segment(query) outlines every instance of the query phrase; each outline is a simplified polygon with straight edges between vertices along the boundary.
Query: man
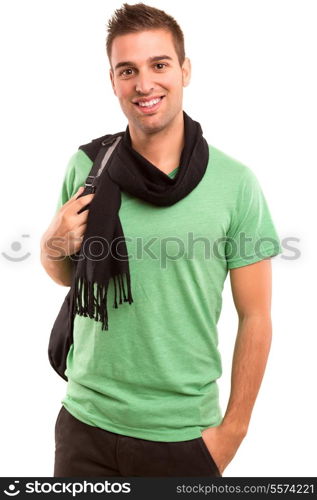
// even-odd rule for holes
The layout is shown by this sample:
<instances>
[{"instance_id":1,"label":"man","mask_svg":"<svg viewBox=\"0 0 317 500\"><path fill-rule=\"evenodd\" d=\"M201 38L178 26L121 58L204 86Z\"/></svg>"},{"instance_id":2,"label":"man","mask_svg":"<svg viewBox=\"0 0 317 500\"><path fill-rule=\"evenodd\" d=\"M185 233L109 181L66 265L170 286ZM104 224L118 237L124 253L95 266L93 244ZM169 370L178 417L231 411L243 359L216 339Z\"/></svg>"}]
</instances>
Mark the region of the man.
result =
<instances>
[{"instance_id":1,"label":"man","mask_svg":"<svg viewBox=\"0 0 317 500\"><path fill-rule=\"evenodd\" d=\"M107 48L113 90L128 121L128 127L104 181L114 189L121 188L118 209L122 228L113 212L112 194L101 196L102 186L93 194L80 195L96 154L92 155L91 143L81 147L69 162L56 214L42 238L41 257L43 266L54 281L65 286L71 286L75 270L71 256L80 250L91 226L100 235L111 225L124 231L128 253L133 299L108 310L98 294L90 302L93 312L81 303L83 296L93 295L96 281L78 281L79 291L73 329L74 340L67 355L67 390L55 427L56 448L54 476L220 476L235 455L246 433L265 368L271 341L271 257L280 253L281 249L266 201L256 178L250 169L210 145L206 148L198 125L182 109L183 89L190 82L191 68L189 59L185 57L183 35L176 21L164 12L143 4L123 5L109 22ZM221 309L221 294L228 269L239 322L232 367L231 392L225 415L220 414L217 380L221 375L221 358L217 347L218 339L217 324ZM64 259L52 261L49 243L57 237ZM116 279L106 283L111 297L117 292ZM102 276L111 271L106 258L95 265L104 266ZM97 220L92 208L98 205L104 215ZM175 202L173 191L177 190L179 199ZM100 138L92 144L102 144Z\"/></svg>"}]
</instances>

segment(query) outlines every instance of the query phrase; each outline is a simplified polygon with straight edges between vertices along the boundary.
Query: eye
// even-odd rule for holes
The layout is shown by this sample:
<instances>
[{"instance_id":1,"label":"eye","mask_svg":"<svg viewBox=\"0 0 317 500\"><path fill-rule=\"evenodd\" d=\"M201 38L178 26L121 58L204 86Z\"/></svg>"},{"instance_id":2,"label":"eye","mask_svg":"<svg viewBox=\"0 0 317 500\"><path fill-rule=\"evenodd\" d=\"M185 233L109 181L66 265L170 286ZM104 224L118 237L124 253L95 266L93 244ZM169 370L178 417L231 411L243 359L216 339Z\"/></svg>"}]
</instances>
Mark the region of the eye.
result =
<instances>
[{"instance_id":1,"label":"eye","mask_svg":"<svg viewBox=\"0 0 317 500\"><path fill-rule=\"evenodd\" d=\"M160 70L165 68L166 66L167 68L167 64L165 63L156 63L155 65L157 68L158 69ZM161 67L157 67L159 66L161 66Z\"/></svg>"},{"instance_id":2,"label":"eye","mask_svg":"<svg viewBox=\"0 0 317 500\"><path fill-rule=\"evenodd\" d=\"M119 74L119 76L131 76L133 69L132 68L128 68L124 70L122 70ZM131 73L127 73L127 72L131 72Z\"/></svg>"}]
</instances>

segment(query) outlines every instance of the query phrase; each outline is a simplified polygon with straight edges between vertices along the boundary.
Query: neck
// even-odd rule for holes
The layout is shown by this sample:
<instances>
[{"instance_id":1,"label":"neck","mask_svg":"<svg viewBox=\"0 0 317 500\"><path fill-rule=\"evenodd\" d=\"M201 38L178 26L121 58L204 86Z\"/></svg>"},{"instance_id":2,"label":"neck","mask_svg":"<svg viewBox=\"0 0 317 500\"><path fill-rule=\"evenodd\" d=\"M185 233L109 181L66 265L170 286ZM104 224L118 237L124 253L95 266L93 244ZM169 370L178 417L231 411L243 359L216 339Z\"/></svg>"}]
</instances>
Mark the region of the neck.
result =
<instances>
[{"instance_id":1,"label":"neck","mask_svg":"<svg viewBox=\"0 0 317 500\"><path fill-rule=\"evenodd\" d=\"M142 130L135 128L129 124L129 129L132 146L135 150L163 172L167 175L179 166L180 157L184 146L184 125L183 112L181 111L176 117L170 125L157 133L149 134L144 133Z\"/></svg>"}]
</instances>

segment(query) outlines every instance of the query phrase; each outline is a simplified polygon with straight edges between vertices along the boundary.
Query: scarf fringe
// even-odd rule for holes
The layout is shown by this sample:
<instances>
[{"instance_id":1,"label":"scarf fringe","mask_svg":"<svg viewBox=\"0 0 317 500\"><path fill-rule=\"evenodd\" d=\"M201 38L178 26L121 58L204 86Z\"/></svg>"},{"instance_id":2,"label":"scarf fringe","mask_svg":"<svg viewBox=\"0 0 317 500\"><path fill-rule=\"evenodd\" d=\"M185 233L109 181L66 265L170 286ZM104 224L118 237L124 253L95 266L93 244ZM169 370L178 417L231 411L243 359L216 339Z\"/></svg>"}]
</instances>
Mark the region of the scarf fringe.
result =
<instances>
[{"instance_id":1,"label":"scarf fringe","mask_svg":"<svg viewBox=\"0 0 317 500\"><path fill-rule=\"evenodd\" d=\"M108 322L107 299L109 280L108 280L102 285L89 281L81 277L75 278L74 289L74 314L76 314L93 319L102 323L102 330L108 330ZM113 307L118 309L117 290L117 286L119 289L119 305L124 302L133 303L130 277L129 273L126 272L112 277L114 284L114 298ZM126 283L123 281L125 276Z\"/></svg>"}]
</instances>

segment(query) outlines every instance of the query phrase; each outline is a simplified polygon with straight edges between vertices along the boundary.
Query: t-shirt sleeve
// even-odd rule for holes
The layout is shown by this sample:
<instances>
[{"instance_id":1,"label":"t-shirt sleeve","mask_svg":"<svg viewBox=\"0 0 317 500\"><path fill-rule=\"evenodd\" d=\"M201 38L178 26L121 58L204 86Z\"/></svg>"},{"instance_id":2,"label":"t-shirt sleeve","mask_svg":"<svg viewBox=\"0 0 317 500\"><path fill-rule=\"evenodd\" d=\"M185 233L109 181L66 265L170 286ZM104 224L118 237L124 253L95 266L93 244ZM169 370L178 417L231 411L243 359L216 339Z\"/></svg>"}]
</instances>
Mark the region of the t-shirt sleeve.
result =
<instances>
[{"instance_id":1,"label":"t-shirt sleeve","mask_svg":"<svg viewBox=\"0 0 317 500\"><path fill-rule=\"evenodd\" d=\"M69 160L64 173L64 177L58 199L56 208L56 212L76 193L80 186L84 185L84 183L88 175L92 165L92 162L86 154L83 151L79 150L73 154Z\"/></svg>"},{"instance_id":2,"label":"t-shirt sleeve","mask_svg":"<svg viewBox=\"0 0 317 500\"><path fill-rule=\"evenodd\" d=\"M282 252L280 241L268 207L268 205L258 180L253 172L247 166L239 187L238 194L232 217L226 237L225 251L228 269L242 267L279 254Z\"/></svg>"}]
</instances>

